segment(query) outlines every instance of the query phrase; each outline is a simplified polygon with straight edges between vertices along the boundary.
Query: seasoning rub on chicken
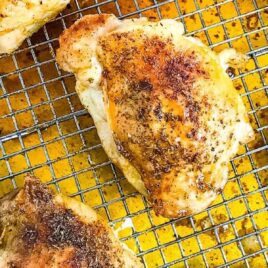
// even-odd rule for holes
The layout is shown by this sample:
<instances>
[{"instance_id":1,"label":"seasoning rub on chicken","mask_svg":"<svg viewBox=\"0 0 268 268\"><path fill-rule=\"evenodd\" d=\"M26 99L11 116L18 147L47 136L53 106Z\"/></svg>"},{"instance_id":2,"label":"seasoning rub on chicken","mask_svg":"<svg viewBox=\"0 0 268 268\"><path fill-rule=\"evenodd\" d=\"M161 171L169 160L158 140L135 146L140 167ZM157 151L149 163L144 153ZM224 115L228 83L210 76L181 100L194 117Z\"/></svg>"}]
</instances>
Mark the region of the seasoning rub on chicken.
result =
<instances>
[{"instance_id":1,"label":"seasoning rub on chicken","mask_svg":"<svg viewBox=\"0 0 268 268\"><path fill-rule=\"evenodd\" d=\"M55 195L44 185L33 176L27 175L24 188L13 192L0 200L0 267L3 268L53 268L71 268L76 267L87 268L92 267L115 268L144 267L136 256L121 243L112 231L96 214L92 209L77 201L59 194Z\"/></svg>"},{"instance_id":2,"label":"seasoning rub on chicken","mask_svg":"<svg viewBox=\"0 0 268 268\"><path fill-rule=\"evenodd\" d=\"M228 178L228 163L238 150L239 144L249 142L254 137L243 102L225 71L228 61L237 56L235 50L227 50L219 54L214 53L197 39L183 36L183 25L173 20L162 20L158 22L149 22L146 18L118 20L114 15L88 15L79 20L60 36L60 47L57 52L57 60L62 69L74 73L77 79L76 90L82 103L88 110L93 118L105 151L113 162L121 168L127 178L139 191L147 196L157 214L172 218L199 212L207 208L222 190Z\"/></svg>"},{"instance_id":3,"label":"seasoning rub on chicken","mask_svg":"<svg viewBox=\"0 0 268 268\"><path fill-rule=\"evenodd\" d=\"M39 30L44 24L55 17L66 7L70 0L1 0L0 3L0 54L5 53L11 53L19 47L26 38L31 36L35 32Z\"/></svg>"}]
</instances>

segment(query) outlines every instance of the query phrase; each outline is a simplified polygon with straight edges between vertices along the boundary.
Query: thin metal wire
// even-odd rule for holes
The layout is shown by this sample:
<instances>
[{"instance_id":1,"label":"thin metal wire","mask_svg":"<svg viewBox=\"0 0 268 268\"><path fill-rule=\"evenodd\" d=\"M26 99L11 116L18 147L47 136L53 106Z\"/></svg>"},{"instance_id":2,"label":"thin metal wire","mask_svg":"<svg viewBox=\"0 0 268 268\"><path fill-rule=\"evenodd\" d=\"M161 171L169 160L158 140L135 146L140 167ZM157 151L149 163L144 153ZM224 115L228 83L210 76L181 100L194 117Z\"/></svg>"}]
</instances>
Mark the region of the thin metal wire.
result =
<instances>
[{"instance_id":1,"label":"thin metal wire","mask_svg":"<svg viewBox=\"0 0 268 268\"><path fill-rule=\"evenodd\" d=\"M72 177L78 190L70 196L80 196L81 200L85 202L84 196L89 192L97 190L101 199L101 204L94 207L98 209L104 209L108 220L114 224L122 222L128 218L132 219L137 216L145 214L148 218L151 227L139 232L132 227L133 234L123 237L122 242L134 238L140 256L145 260L146 255L155 251L159 251L162 261L161 267L168 267L182 261L186 267L190 267L188 262L191 258L200 256L205 266L210 267L206 255L212 248L204 248L199 236L208 232L214 233L217 244L213 249L220 249L224 263L219 267L228 267L233 264L243 261L246 267L250 267L249 259L257 254L262 254L268 266L267 248L263 244L260 234L268 230L268 227L260 230L255 223L254 216L267 210L268 202L264 191L268 191L268 186L263 185L258 172L268 169L268 165L257 167L253 159L254 154L268 150L267 141L264 132L268 127L267 125L262 125L257 113L268 108L268 106L255 107L251 94L258 92L267 92L268 87L261 72L267 71L267 66L261 67L258 62L258 57L267 53L268 47L254 48L251 43L250 35L263 32L267 41L267 27L262 20L261 12L266 11L266 7L258 8L257 2L253 0L255 10L241 14L237 1L226 0L201 8L198 1L194 0L195 10L184 14L182 11L180 1L172 0L161 1L153 0L151 5L141 9L138 0L132 0L136 10L127 14L123 14L119 1L115 0L100 1L94 0L94 4L82 8L78 0L74 0L75 9L71 12L59 15L53 22L60 22L63 29L66 29L66 19L71 16L82 17L84 12L95 9L98 13L102 13L102 8L109 4L113 4L119 18L125 18L133 16L143 16L144 12L151 10L155 10L159 18L162 18L161 8L165 5L173 3L178 11L176 19L181 20L185 28L186 34L188 36L204 32L209 44L212 48L225 44L232 47L233 41L243 37L247 40L250 50L247 54L251 56L257 69L238 74L233 80L241 79L245 92L240 95L247 98L251 109L248 113L253 116L257 126L256 130L261 136L264 145L254 148L245 147L245 152L233 158L231 162L234 175L229 181L236 181L241 194L228 199L222 194L223 202L212 205L204 211L207 213L210 224L208 228L197 229L193 215L156 225L154 221L149 207L144 197L135 192L133 193L125 194L122 185L125 178L118 174L111 160L95 164L91 157L91 152L102 148L100 143L90 146L86 146L85 134L95 130L95 126L89 126L83 129L80 125L80 119L89 115L85 109L77 110L72 103L71 98L77 94L69 91L65 80L74 76L63 73L56 64L55 57L55 43L58 38L50 38L47 26L42 29L46 40L33 45L31 38L27 39L27 47L17 50L11 57L15 67L14 71L4 74L0 74L0 85L3 93L0 97L0 101L5 99L8 109L8 113L1 115L0 119L11 119L16 130L0 137L0 161L4 162L9 174L0 178L0 182L10 180L13 187L17 187L15 177L30 171L34 171L47 165L53 178L48 184L53 184L60 191L59 183ZM255 235L261 250L248 255L243 246L242 240ZM46 162L32 166L28 155L29 151L42 148L45 155ZM247 213L236 218L232 217L229 205L237 200L243 200ZM249 192L244 192L241 178L251 174L255 176L259 188ZM72 162L72 157L86 152L88 153L89 167L76 170ZM156 242L156 246L143 251L138 237L151 231ZM224 247L236 242L243 256L228 262ZM48 105L53 115L53 119L39 123L35 110L43 105ZM169 245L178 245L182 258L168 262L163 250ZM226 24L238 19L244 31L241 35L229 38ZM66 159L71 169L71 173L57 178L53 164ZM248 217L253 227L253 231L249 234L239 235L235 223ZM18 94L24 94L28 107L14 111L10 101L10 97ZM185 18L198 15L203 28L187 33ZM54 159L50 158L47 147L55 142L61 142L64 149L64 155ZM32 104L29 93L38 87L43 87L47 100L37 104ZM29 111L34 121L34 126L19 128L16 116ZM216 8L219 15L220 22L207 26L203 17L203 12ZM79 175L88 172L92 172L96 185L82 190L79 179ZM19 171L13 171L9 160L20 154L25 158L27 168ZM243 19L256 14L261 25L260 29L249 31L244 26ZM162 244L157 231L168 226L173 230L175 240ZM12 75L17 75L21 86L17 91L8 92L5 85L5 79ZM248 198L259 193L267 207L251 211ZM211 41L209 30L218 26L222 26L226 39L217 43ZM127 203L128 198L136 197L141 196L144 208L132 214ZM249 91L245 78L249 75L259 73L262 86ZM216 225L211 211L223 206L229 218L224 222ZM189 255L185 254L182 242L193 237L198 245L198 252ZM109 206L122 202L126 215L113 220L109 210ZM221 241L218 230L229 224L236 236L232 239L225 242ZM53 105L59 100L66 100L71 112L65 115L58 116ZM220 10L222 6L230 3L234 5L237 15L227 20L222 17ZM23 74L35 69L40 80L38 84L27 86L24 81ZM189 221L193 233L180 237L175 226L184 220ZM83 147L75 152L70 151L66 142L66 138L71 138L78 135L81 140ZM18 54L26 51L30 52L34 63L26 67L20 68ZM234 162L244 158L249 158L252 169L239 174ZM40 62L35 49L42 45L46 45L51 53L51 58ZM109 185L115 185L120 196L111 200L106 200L103 188ZM59 81L64 94L55 98L51 97L48 86ZM59 136L45 142L43 135L43 130L53 126L56 127ZM112 177L109 181L101 182L97 171L105 167L111 168ZM57 77L46 79L41 67L51 64L55 67ZM24 137L34 133L38 134L39 144L26 147L24 143ZM11 153L6 152L5 143L14 139L19 142L21 149ZM61 123L69 121L73 121L77 130L67 133L62 130Z\"/></svg>"}]
</instances>

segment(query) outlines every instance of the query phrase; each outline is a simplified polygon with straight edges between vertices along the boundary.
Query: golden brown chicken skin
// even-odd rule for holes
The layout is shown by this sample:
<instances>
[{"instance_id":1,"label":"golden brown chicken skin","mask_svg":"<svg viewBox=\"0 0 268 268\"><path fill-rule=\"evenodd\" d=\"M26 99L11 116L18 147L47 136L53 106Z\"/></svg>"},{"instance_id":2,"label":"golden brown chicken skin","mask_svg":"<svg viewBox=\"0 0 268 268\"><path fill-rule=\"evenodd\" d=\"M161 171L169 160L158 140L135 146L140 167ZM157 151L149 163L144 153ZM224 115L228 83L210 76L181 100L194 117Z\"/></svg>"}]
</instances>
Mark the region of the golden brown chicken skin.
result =
<instances>
[{"instance_id":1,"label":"golden brown chicken skin","mask_svg":"<svg viewBox=\"0 0 268 268\"><path fill-rule=\"evenodd\" d=\"M0 204L0 267L24 268L28 268L87 267L143 267L138 259L126 248L124 248L109 227L99 219L94 211L83 204L62 195L53 195L51 191L34 177L29 175L26 179L24 189L16 191L1 199Z\"/></svg>"},{"instance_id":2,"label":"golden brown chicken skin","mask_svg":"<svg viewBox=\"0 0 268 268\"><path fill-rule=\"evenodd\" d=\"M172 218L199 212L206 208L222 190L228 178L227 164L237 151L239 144L250 141L253 137L253 130L249 124L245 108L240 97L234 88L231 81L225 72L224 65L234 54L234 50L226 51L219 56L196 39L183 36L182 24L172 20L163 20L157 23L141 19L119 21L112 15L85 16L62 35L58 52L58 62L63 69L74 72L77 79L76 89L82 102L89 110L95 122L105 149L110 158L121 168L130 182L141 192L147 191L148 198L157 214ZM133 167L138 173L127 171ZM97 107L103 105L103 110Z\"/></svg>"}]
</instances>

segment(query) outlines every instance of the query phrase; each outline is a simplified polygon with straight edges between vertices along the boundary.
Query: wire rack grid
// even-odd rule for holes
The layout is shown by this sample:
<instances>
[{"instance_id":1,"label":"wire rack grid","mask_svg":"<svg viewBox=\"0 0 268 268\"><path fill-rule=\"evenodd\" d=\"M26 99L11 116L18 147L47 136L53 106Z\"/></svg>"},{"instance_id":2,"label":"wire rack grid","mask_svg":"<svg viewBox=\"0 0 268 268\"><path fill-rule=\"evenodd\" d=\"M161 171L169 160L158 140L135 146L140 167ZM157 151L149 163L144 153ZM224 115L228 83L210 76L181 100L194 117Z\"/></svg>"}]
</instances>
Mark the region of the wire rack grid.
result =
<instances>
[{"instance_id":1,"label":"wire rack grid","mask_svg":"<svg viewBox=\"0 0 268 268\"><path fill-rule=\"evenodd\" d=\"M268 95L268 34L268 0L227 0L223 1L201 0L104 0L73 0L65 11L26 41L19 49L10 56L0 56L0 196L22 185L25 172L32 172L57 191L63 192L96 208L101 215L117 229L128 218L132 222L129 227L119 232L120 238L141 257L146 267L268 267L268 214L267 210L268 186ZM77 19L85 15L96 13L113 13L120 18L128 18L146 16L153 20L172 18L182 21L187 35L195 35L217 52L227 47L233 47L251 57L244 71L236 70L232 78L235 86L243 98L256 134L256 140L242 147L230 163L230 173L229 180L223 192L211 206L202 213L171 221L155 215L144 198L131 187L117 168L109 161L102 148L93 121L79 101L74 89L75 80L72 75L61 71L55 61L55 51L58 46L58 35Z\"/></svg>"}]
</instances>

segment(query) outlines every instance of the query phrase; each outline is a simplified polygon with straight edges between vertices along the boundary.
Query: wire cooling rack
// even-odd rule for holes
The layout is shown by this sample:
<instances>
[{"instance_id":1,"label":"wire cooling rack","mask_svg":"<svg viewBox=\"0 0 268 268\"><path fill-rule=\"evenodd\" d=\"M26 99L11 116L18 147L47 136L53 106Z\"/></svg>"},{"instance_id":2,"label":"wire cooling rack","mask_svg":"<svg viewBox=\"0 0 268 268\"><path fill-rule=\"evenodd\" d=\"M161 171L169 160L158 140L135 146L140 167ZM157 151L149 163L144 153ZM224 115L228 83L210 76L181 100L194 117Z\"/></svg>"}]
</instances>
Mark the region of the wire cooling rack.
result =
<instances>
[{"instance_id":1,"label":"wire cooling rack","mask_svg":"<svg viewBox=\"0 0 268 268\"><path fill-rule=\"evenodd\" d=\"M117 228L124 222L128 223L127 227L119 232L121 239L142 258L146 267L267 267L268 225L267 201L268 195L268 148L267 144L268 134L268 53L267 33L268 23L268 0L238 0L234 1L190 0L177 1L171 0L132 0L82 1L74 0L65 11L30 38L12 55L0 57L0 196L22 185L25 172L32 172L57 191L62 192L95 207L101 215ZM55 51L59 34L76 20L86 14L113 13L120 18L128 18L146 16L153 20L165 18L175 18L183 23L187 35L195 35L217 52L229 46L249 55L250 59L244 70L236 70L232 78L236 89L241 95L249 113L251 123L256 133L256 140L241 148L237 155L230 163L230 171L229 180L223 192L211 206L202 213L171 221L155 215L142 196L133 189L105 155L92 120L80 103L74 89L75 80L73 76L60 70L55 61Z\"/></svg>"}]
</instances>

